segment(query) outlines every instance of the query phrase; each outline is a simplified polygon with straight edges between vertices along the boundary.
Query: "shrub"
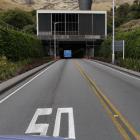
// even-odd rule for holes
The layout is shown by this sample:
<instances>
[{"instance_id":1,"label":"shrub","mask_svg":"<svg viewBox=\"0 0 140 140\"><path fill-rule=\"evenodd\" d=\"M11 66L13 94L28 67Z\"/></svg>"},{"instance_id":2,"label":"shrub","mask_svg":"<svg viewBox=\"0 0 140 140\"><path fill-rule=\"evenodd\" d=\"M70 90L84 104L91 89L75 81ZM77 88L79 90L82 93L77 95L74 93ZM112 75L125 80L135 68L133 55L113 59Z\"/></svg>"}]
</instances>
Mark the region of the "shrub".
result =
<instances>
[{"instance_id":1,"label":"shrub","mask_svg":"<svg viewBox=\"0 0 140 140\"><path fill-rule=\"evenodd\" d=\"M5 56L1 56L3 57L0 57L0 82L4 80L6 80L16 75L16 73L26 65L31 62L31 61L32 60L28 59L22 61L16 62L12 62L8 60Z\"/></svg>"},{"instance_id":2,"label":"shrub","mask_svg":"<svg viewBox=\"0 0 140 140\"><path fill-rule=\"evenodd\" d=\"M17 65L13 63L8 61L6 58L7 57L0 57L0 81L5 80L7 78L8 78L12 77L15 73L18 67Z\"/></svg>"},{"instance_id":3,"label":"shrub","mask_svg":"<svg viewBox=\"0 0 140 140\"><path fill-rule=\"evenodd\" d=\"M0 27L0 53L1 57L3 55L7 57L7 58L13 60L11 61L16 61L23 60L28 58L32 58L41 57L43 56L43 49L40 39L39 41L36 37L26 34L12 30L1 29Z\"/></svg>"},{"instance_id":4,"label":"shrub","mask_svg":"<svg viewBox=\"0 0 140 140\"><path fill-rule=\"evenodd\" d=\"M112 43L111 38L110 36L109 38L105 39L101 45L99 51L99 57L104 57L102 58L110 59L111 57L111 41Z\"/></svg>"},{"instance_id":5,"label":"shrub","mask_svg":"<svg viewBox=\"0 0 140 140\"><path fill-rule=\"evenodd\" d=\"M35 25L28 25L24 27L23 30L25 32L31 34L36 34L36 29Z\"/></svg>"},{"instance_id":6,"label":"shrub","mask_svg":"<svg viewBox=\"0 0 140 140\"><path fill-rule=\"evenodd\" d=\"M33 18L30 13L28 13L24 11L17 9L15 10L9 10L3 13L1 17L2 20L8 24L20 29L23 29L24 26L31 24L33 24Z\"/></svg>"},{"instance_id":7,"label":"shrub","mask_svg":"<svg viewBox=\"0 0 140 140\"><path fill-rule=\"evenodd\" d=\"M129 58L128 60L128 58L124 60L121 59L118 64L119 66L124 67L128 69L133 69L131 70L139 71L140 73L140 60L136 59L133 59Z\"/></svg>"},{"instance_id":8,"label":"shrub","mask_svg":"<svg viewBox=\"0 0 140 140\"><path fill-rule=\"evenodd\" d=\"M125 53L127 54L125 54L127 58L138 59L140 59L140 28L138 29L133 30L135 31L124 32L120 32L116 34L116 39L119 40L125 40Z\"/></svg>"}]
</instances>

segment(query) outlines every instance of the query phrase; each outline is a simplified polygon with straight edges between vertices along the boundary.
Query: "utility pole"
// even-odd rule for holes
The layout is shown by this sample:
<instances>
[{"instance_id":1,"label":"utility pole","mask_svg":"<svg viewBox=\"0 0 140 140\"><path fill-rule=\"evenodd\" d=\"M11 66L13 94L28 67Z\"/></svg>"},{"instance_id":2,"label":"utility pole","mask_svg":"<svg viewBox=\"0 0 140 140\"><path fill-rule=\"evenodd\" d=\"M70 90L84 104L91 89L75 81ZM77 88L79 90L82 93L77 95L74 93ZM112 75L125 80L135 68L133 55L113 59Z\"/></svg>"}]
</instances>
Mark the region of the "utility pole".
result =
<instances>
[{"instance_id":1,"label":"utility pole","mask_svg":"<svg viewBox=\"0 0 140 140\"><path fill-rule=\"evenodd\" d=\"M115 60L115 0L113 0L112 5L112 17L113 15L112 19L113 17L112 28L112 64L114 64Z\"/></svg>"},{"instance_id":2,"label":"utility pole","mask_svg":"<svg viewBox=\"0 0 140 140\"><path fill-rule=\"evenodd\" d=\"M54 59L56 59L57 55L57 54L56 50L57 52L56 44L57 46L56 41L56 25L58 24L62 24L62 22L55 22L54 25Z\"/></svg>"},{"instance_id":3,"label":"utility pole","mask_svg":"<svg viewBox=\"0 0 140 140\"><path fill-rule=\"evenodd\" d=\"M56 59L56 26L57 22L55 23L54 24L54 59Z\"/></svg>"}]
</instances>

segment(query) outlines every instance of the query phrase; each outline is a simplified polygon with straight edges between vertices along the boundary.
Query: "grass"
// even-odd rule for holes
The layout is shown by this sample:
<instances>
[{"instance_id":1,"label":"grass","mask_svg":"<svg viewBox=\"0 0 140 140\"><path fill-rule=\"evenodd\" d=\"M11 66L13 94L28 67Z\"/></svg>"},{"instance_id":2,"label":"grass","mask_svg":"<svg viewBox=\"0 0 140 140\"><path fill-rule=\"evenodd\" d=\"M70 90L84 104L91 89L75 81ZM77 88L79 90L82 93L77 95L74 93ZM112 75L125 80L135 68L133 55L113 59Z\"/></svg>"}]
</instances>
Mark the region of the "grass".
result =
<instances>
[{"instance_id":1,"label":"grass","mask_svg":"<svg viewBox=\"0 0 140 140\"><path fill-rule=\"evenodd\" d=\"M118 64L119 66L132 70L139 72L140 72L140 60L138 59L134 59L128 58L124 60L120 60Z\"/></svg>"},{"instance_id":2,"label":"grass","mask_svg":"<svg viewBox=\"0 0 140 140\"><path fill-rule=\"evenodd\" d=\"M21 4L13 2L12 0L0 0L0 10L5 10L12 9L16 9L16 8L25 10L26 11L31 11L32 9L32 8L26 5Z\"/></svg>"},{"instance_id":3,"label":"grass","mask_svg":"<svg viewBox=\"0 0 140 140\"><path fill-rule=\"evenodd\" d=\"M18 62L12 62L6 59L8 58L5 57L0 57L0 82L4 81L16 75L18 72L19 71L26 65L31 61L29 60L25 60Z\"/></svg>"},{"instance_id":4,"label":"grass","mask_svg":"<svg viewBox=\"0 0 140 140\"><path fill-rule=\"evenodd\" d=\"M9 79L13 77L23 73L34 68L39 66L43 64L53 60L54 59L50 57L46 57L34 59L26 59L21 61L15 62L9 60L4 56L5 57L0 57L0 83Z\"/></svg>"}]
</instances>

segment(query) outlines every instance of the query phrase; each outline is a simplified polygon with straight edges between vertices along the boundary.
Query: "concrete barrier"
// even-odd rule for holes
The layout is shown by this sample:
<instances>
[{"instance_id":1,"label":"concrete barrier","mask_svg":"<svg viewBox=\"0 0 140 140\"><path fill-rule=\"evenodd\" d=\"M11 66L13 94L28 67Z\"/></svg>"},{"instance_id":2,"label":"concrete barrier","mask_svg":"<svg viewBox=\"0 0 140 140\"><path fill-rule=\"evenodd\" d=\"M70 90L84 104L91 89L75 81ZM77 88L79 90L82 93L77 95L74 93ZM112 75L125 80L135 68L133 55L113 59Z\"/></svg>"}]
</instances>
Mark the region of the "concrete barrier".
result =
<instances>
[{"instance_id":1,"label":"concrete barrier","mask_svg":"<svg viewBox=\"0 0 140 140\"><path fill-rule=\"evenodd\" d=\"M135 71L131 70L121 67L119 67L119 66L108 63L96 60L90 60L96 62L109 67L117 70L128 74L134 76L138 78L140 78L140 73Z\"/></svg>"},{"instance_id":2,"label":"concrete barrier","mask_svg":"<svg viewBox=\"0 0 140 140\"><path fill-rule=\"evenodd\" d=\"M1 94L13 87L21 82L25 80L31 76L32 76L38 72L49 66L55 62L56 61L53 61L49 62L33 69L26 72L22 74L12 78L12 79L6 81L0 84L0 94Z\"/></svg>"}]
</instances>

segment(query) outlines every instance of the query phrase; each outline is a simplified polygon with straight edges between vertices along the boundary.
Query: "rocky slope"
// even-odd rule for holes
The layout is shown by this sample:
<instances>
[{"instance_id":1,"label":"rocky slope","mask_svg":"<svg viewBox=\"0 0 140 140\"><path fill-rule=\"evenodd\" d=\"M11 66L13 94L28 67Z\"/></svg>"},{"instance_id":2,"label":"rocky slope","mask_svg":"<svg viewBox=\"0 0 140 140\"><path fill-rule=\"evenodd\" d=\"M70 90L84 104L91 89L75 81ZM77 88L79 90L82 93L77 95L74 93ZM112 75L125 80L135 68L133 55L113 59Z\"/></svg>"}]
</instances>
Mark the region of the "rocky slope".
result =
<instances>
[{"instance_id":1,"label":"rocky slope","mask_svg":"<svg viewBox=\"0 0 140 140\"><path fill-rule=\"evenodd\" d=\"M0 9L3 10L16 8L20 8L28 11L35 9L59 9L70 10L74 10L78 9L78 3L77 1L79 0L0 0ZM92 10L109 10L111 8L112 4L112 0L93 0ZM132 0L116 0L116 3L117 5L127 2L131 4L134 1Z\"/></svg>"},{"instance_id":2,"label":"rocky slope","mask_svg":"<svg viewBox=\"0 0 140 140\"><path fill-rule=\"evenodd\" d=\"M112 6L112 0L93 0L92 10L100 10L98 11L103 10L110 10L110 9ZM116 0L115 2L117 6L121 4L126 3L132 4L134 0Z\"/></svg>"},{"instance_id":3,"label":"rocky slope","mask_svg":"<svg viewBox=\"0 0 140 140\"><path fill-rule=\"evenodd\" d=\"M136 19L138 20L132 20L127 23L124 24L119 27L118 30L122 32L126 32L134 30L140 28L140 19Z\"/></svg>"},{"instance_id":4,"label":"rocky slope","mask_svg":"<svg viewBox=\"0 0 140 140\"><path fill-rule=\"evenodd\" d=\"M70 10L74 10L78 9L78 4L77 0L0 0L0 9L3 10L16 8L20 8L28 11L35 9L55 9L60 10L58 9Z\"/></svg>"}]
</instances>

